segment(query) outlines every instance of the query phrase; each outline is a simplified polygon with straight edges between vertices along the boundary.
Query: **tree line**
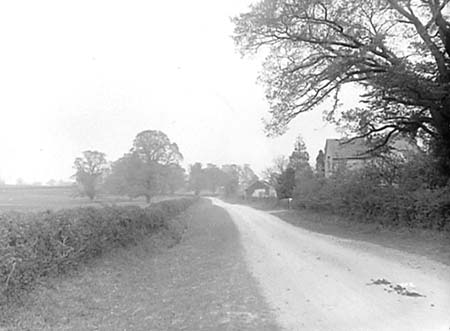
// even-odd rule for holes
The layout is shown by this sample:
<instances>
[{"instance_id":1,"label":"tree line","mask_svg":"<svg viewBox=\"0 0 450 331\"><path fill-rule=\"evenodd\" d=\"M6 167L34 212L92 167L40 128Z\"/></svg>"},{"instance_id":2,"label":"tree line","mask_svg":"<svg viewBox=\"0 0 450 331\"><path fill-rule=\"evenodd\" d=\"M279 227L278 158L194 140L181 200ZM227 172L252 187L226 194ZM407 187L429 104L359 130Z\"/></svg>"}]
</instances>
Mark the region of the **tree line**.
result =
<instances>
[{"instance_id":1,"label":"tree line","mask_svg":"<svg viewBox=\"0 0 450 331\"><path fill-rule=\"evenodd\" d=\"M248 164L241 165L231 164L226 164L219 168L219 167L213 164L208 164L204 168L201 163L195 163L190 167L189 184L189 188L198 195L201 191L205 190L215 195L220 187L222 190L221 194L228 196L238 195L242 193L241 191L249 186L254 182L258 180L258 176L254 172Z\"/></svg>"},{"instance_id":2,"label":"tree line","mask_svg":"<svg viewBox=\"0 0 450 331\"><path fill-rule=\"evenodd\" d=\"M205 168L199 161L190 166L188 175L180 163L184 160L177 144L171 141L164 132L156 130L147 130L139 133L135 138L129 151L116 161L109 163L104 153L97 151L84 151L81 157L77 157L74 162L75 173L74 177L82 194L93 200L100 191L115 195L126 196L131 198L144 197L148 203L156 195L172 194L181 189L193 191L198 196L203 190L215 195L220 188L223 195L237 195L242 187L246 187L258 179L256 175L248 164L241 165L227 164L220 167L214 164L207 164Z\"/></svg>"}]
</instances>

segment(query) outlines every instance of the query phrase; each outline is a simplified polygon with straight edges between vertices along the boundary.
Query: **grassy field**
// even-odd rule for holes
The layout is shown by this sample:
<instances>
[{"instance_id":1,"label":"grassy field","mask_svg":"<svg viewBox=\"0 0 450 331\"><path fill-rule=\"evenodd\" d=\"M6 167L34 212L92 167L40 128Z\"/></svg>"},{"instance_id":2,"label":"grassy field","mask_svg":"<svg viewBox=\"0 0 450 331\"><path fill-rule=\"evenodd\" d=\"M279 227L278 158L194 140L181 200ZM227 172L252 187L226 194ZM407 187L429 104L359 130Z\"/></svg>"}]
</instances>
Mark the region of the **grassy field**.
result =
<instances>
[{"instance_id":1,"label":"grassy field","mask_svg":"<svg viewBox=\"0 0 450 331\"><path fill-rule=\"evenodd\" d=\"M145 198L130 199L126 197L103 195L99 195L94 201L90 201L87 197L81 197L78 193L77 188L73 186L57 186L53 187L37 186L6 186L0 188L0 213L11 210L28 211L36 211L40 210L69 208L83 206L101 206L107 204L117 204L124 205L129 204L146 206ZM170 197L156 197L153 202L161 201Z\"/></svg>"}]
</instances>

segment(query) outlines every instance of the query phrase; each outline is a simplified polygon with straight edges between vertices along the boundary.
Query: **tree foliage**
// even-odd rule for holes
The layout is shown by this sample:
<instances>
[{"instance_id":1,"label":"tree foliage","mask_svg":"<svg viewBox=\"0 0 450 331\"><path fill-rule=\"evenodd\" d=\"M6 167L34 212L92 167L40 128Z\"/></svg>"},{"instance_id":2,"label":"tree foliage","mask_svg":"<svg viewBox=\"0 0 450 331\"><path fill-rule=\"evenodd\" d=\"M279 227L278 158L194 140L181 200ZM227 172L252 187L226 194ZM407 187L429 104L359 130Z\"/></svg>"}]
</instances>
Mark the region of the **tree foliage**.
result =
<instances>
[{"instance_id":1,"label":"tree foliage","mask_svg":"<svg viewBox=\"0 0 450 331\"><path fill-rule=\"evenodd\" d=\"M92 201L98 192L98 188L101 180L107 169L107 163L106 158L104 153L96 151L88 151L90 150L82 152L83 156L81 157L77 157L74 162L74 168L77 170L74 176L82 191L82 193L89 197Z\"/></svg>"},{"instance_id":2,"label":"tree foliage","mask_svg":"<svg viewBox=\"0 0 450 331\"><path fill-rule=\"evenodd\" d=\"M304 173L310 174L312 170L309 164L309 155L305 144L300 134L296 139L293 150L289 158L281 155L273 160L273 165L265 170L264 175L265 179L276 188L278 198L282 199L287 198L292 198L293 192L296 185L300 185L301 179Z\"/></svg>"},{"instance_id":3,"label":"tree foliage","mask_svg":"<svg viewBox=\"0 0 450 331\"><path fill-rule=\"evenodd\" d=\"M217 165L209 163L203 171L204 173L204 182L205 188L211 192L212 194L216 193L218 188L222 186L225 181L225 176L226 176L223 172Z\"/></svg>"},{"instance_id":4,"label":"tree foliage","mask_svg":"<svg viewBox=\"0 0 450 331\"><path fill-rule=\"evenodd\" d=\"M294 146L294 149L289 158L289 166L297 172L301 172L310 167L309 162L309 155L307 151L306 145L303 139L300 134L296 139Z\"/></svg>"},{"instance_id":5,"label":"tree foliage","mask_svg":"<svg viewBox=\"0 0 450 331\"><path fill-rule=\"evenodd\" d=\"M164 132L152 130L147 130L138 134L134 140L131 150L112 164L111 174L107 178L106 185L107 189L112 193L137 197L144 196L149 203L153 196L160 194L174 193L178 189L184 186L184 169L178 164L182 159L182 155L179 150L177 145L171 142Z\"/></svg>"},{"instance_id":6,"label":"tree foliage","mask_svg":"<svg viewBox=\"0 0 450 331\"><path fill-rule=\"evenodd\" d=\"M278 176L277 177L276 185L275 188L277 192L278 199L292 198L295 186L295 181L296 173L294 169L290 167L287 168L287 169Z\"/></svg>"},{"instance_id":7,"label":"tree foliage","mask_svg":"<svg viewBox=\"0 0 450 331\"><path fill-rule=\"evenodd\" d=\"M321 177L323 177L325 174L325 156L323 151L321 150L320 149L316 158L316 162L315 166L316 174Z\"/></svg>"},{"instance_id":8,"label":"tree foliage","mask_svg":"<svg viewBox=\"0 0 450 331\"><path fill-rule=\"evenodd\" d=\"M180 152L177 144L171 142L165 133L157 130L147 130L139 133L134 140L131 152L141 158L146 163L156 163L165 165L172 164L180 164L178 163L184 159Z\"/></svg>"},{"instance_id":9,"label":"tree foliage","mask_svg":"<svg viewBox=\"0 0 450 331\"><path fill-rule=\"evenodd\" d=\"M226 196L233 196L238 194L239 193L240 185L240 176L241 170L239 166L235 164L225 164L227 165L222 165L221 169L224 174L225 174L224 179L223 185L224 189L224 192Z\"/></svg>"},{"instance_id":10,"label":"tree foliage","mask_svg":"<svg viewBox=\"0 0 450 331\"><path fill-rule=\"evenodd\" d=\"M334 103L329 115L348 123L359 135L373 137L380 146L398 132L407 133L428 140L439 161L441 171L450 176L450 37L449 0L367 0L363 1L345 0L263 0L251 6L250 11L235 18L235 40L244 53L257 52L261 47L269 50L261 79L267 87L267 97L270 103L272 119L267 124L268 133L279 134L284 132L289 122L299 114L314 108L329 99ZM361 86L364 93L360 96L365 106L347 111L338 117L339 96L343 86L355 84Z\"/></svg>"},{"instance_id":11,"label":"tree foliage","mask_svg":"<svg viewBox=\"0 0 450 331\"><path fill-rule=\"evenodd\" d=\"M242 188L246 189L247 188L251 185L258 180L258 177L250 166L249 164L245 164L241 166L239 166L239 184Z\"/></svg>"},{"instance_id":12,"label":"tree foliage","mask_svg":"<svg viewBox=\"0 0 450 331\"><path fill-rule=\"evenodd\" d=\"M190 166L189 173L189 187L193 192L194 190L195 195L199 195L202 189L206 188L206 184L205 175L201 163L198 162Z\"/></svg>"}]
</instances>

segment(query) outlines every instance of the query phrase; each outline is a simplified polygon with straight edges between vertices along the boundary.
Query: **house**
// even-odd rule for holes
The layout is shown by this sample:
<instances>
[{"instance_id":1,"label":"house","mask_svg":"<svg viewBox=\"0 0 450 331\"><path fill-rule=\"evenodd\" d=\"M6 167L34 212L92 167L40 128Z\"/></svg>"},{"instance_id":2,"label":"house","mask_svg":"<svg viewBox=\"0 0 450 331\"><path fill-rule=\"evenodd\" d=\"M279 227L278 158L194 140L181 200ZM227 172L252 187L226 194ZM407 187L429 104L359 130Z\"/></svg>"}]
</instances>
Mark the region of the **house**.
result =
<instances>
[{"instance_id":1,"label":"house","mask_svg":"<svg viewBox=\"0 0 450 331\"><path fill-rule=\"evenodd\" d=\"M358 138L356 139L327 139L325 146L325 177L329 177L334 173L340 169L344 169L353 170L362 168L369 162L377 158L377 155L371 152L372 147L366 139L362 138ZM418 147L409 139L400 136L394 139L389 143L390 151L396 154L405 156L409 153L418 151Z\"/></svg>"},{"instance_id":2,"label":"house","mask_svg":"<svg viewBox=\"0 0 450 331\"><path fill-rule=\"evenodd\" d=\"M342 139L327 139L325 146L325 177L329 177L338 170L343 168L350 169L357 169L363 167L368 160L372 158L372 155L367 151L370 149L364 139L357 139L350 141Z\"/></svg>"},{"instance_id":3,"label":"house","mask_svg":"<svg viewBox=\"0 0 450 331\"><path fill-rule=\"evenodd\" d=\"M252 184L246 189L245 188L245 193L247 198L264 198L275 197L277 196L275 188L267 182L265 181L258 181L260 180L256 181Z\"/></svg>"}]
</instances>

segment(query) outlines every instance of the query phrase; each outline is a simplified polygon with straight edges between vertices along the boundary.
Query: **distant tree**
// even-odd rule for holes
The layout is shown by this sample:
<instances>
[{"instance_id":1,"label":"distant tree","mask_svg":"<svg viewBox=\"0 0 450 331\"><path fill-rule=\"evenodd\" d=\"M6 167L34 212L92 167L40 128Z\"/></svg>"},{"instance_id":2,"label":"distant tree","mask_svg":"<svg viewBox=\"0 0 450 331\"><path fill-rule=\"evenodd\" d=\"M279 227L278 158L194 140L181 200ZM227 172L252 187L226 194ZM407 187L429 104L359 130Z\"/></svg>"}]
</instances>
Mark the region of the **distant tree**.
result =
<instances>
[{"instance_id":1,"label":"distant tree","mask_svg":"<svg viewBox=\"0 0 450 331\"><path fill-rule=\"evenodd\" d=\"M51 186L55 186L57 185L57 181L54 179L49 179L51 180L47 181L46 185Z\"/></svg>"},{"instance_id":2,"label":"distant tree","mask_svg":"<svg viewBox=\"0 0 450 331\"><path fill-rule=\"evenodd\" d=\"M131 152L135 154L147 163L156 163L165 165L172 164L180 164L178 163L184 159L180 152L177 144L171 142L165 133L155 130L147 130L139 133L134 140Z\"/></svg>"},{"instance_id":3,"label":"distant tree","mask_svg":"<svg viewBox=\"0 0 450 331\"><path fill-rule=\"evenodd\" d=\"M243 164L245 165L239 167L239 183L242 188L245 189L258 180L258 177L251 168L249 164Z\"/></svg>"},{"instance_id":4,"label":"distant tree","mask_svg":"<svg viewBox=\"0 0 450 331\"><path fill-rule=\"evenodd\" d=\"M184 187L186 179L185 173L185 169L183 169L180 165L176 164L170 164L163 167L163 181L169 193L174 194L178 190Z\"/></svg>"},{"instance_id":5,"label":"distant tree","mask_svg":"<svg viewBox=\"0 0 450 331\"><path fill-rule=\"evenodd\" d=\"M222 165L221 169L225 175L224 182L225 195L228 196L233 196L238 194L240 186L239 185L240 171L239 167L235 164L230 164L226 165Z\"/></svg>"},{"instance_id":6,"label":"distant tree","mask_svg":"<svg viewBox=\"0 0 450 331\"><path fill-rule=\"evenodd\" d=\"M318 154L316 158L316 167L315 165L316 173L320 176L324 176L325 174L325 156L322 150L319 150Z\"/></svg>"},{"instance_id":7,"label":"distant tree","mask_svg":"<svg viewBox=\"0 0 450 331\"><path fill-rule=\"evenodd\" d=\"M309 155L307 151L306 145L303 140L303 138L299 135L296 140L295 144L294 145L294 149L289 158L289 167L295 170L295 172L300 172L304 171L310 167L309 162Z\"/></svg>"},{"instance_id":8,"label":"distant tree","mask_svg":"<svg viewBox=\"0 0 450 331\"><path fill-rule=\"evenodd\" d=\"M287 157L283 156L278 156L273 160L273 164L267 168L263 171L263 178L273 186L276 187L278 184L278 178L289 166L289 160Z\"/></svg>"},{"instance_id":9,"label":"distant tree","mask_svg":"<svg viewBox=\"0 0 450 331\"><path fill-rule=\"evenodd\" d=\"M263 173L263 178L272 185L275 189L277 193L277 197L281 199L284 198L291 198L295 183L295 171L290 165L290 161L288 157L282 156L277 156L273 161L273 165L267 168Z\"/></svg>"},{"instance_id":10,"label":"distant tree","mask_svg":"<svg viewBox=\"0 0 450 331\"><path fill-rule=\"evenodd\" d=\"M74 168L77 170L74 176L82 191L82 193L89 197L89 199L93 200L98 192L98 187L107 167L107 162L105 156L105 154L97 151L84 151L82 157L75 158L74 164Z\"/></svg>"},{"instance_id":11,"label":"distant tree","mask_svg":"<svg viewBox=\"0 0 450 331\"><path fill-rule=\"evenodd\" d=\"M190 166L189 173L189 188L194 191L195 195L199 195L203 188L205 188L206 184L204 172L201 163L198 162Z\"/></svg>"},{"instance_id":12,"label":"distant tree","mask_svg":"<svg viewBox=\"0 0 450 331\"><path fill-rule=\"evenodd\" d=\"M178 164L183 158L177 145L171 142L165 133L155 130L147 130L139 133L134 140L131 150L121 158L112 164L111 171L105 183L105 187L109 192L134 197L143 196L149 204L152 197L159 194L173 193L178 189L184 186L184 169Z\"/></svg>"},{"instance_id":13,"label":"distant tree","mask_svg":"<svg viewBox=\"0 0 450 331\"><path fill-rule=\"evenodd\" d=\"M218 188L224 184L226 174L216 165L214 164L207 164L206 168L204 169L203 170L205 183L205 188L212 192L211 193L215 194Z\"/></svg>"},{"instance_id":14,"label":"distant tree","mask_svg":"<svg viewBox=\"0 0 450 331\"><path fill-rule=\"evenodd\" d=\"M293 198L292 197L295 185L295 181L296 173L294 169L290 167L289 167L283 171L277 178L275 188L277 192L277 195L279 199L289 198Z\"/></svg>"},{"instance_id":15,"label":"distant tree","mask_svg":"<svg viewBox=\"0 0 450 331\"><path fill-rule=\"evenodd\" d=\"M105 187L110 193L121 195L127 195L133 198L140 197L144 197L147 203L150 203L153 196L163 193L168 187L168 183L165 182L166 177L164 171L166 167L154 162L146 163L137 155L133 153L128 153L112 164L111 173L107 178L105 183Z\"/></svg>"},{"instance_id":16,"label":"distant tree","mask_svg":"<svg viewBox=\"0 0 450 331\"><path fill-rule=\"evenodd\" d=\"M16 181L16 185L18 186L22 186L26 185L26 184L23 178L17 178Z\"/></svg>"},{"instance_id":17,"label":"distant tree","mask_svg":"<svg viewBox=\"0 0 450 331\"><path fill-rule=\"evenodd\" d=\"M340 93L343 86L360 85L364 107L349 110L341 119L351 122L355 132L362 136L370 136L381 144L385 143L399 131L430 140L432 149L437 157L440 171L450 177L450 2L446 0L373 0L358 1L352 0L296 0L262 0L254 3L248 11L235 18L235 40L243 53L255 53L262 49L267 53L262 80L267 87L266 95L270 104L272 118L267 124L268 133L277 134L285 132L287 124L301 113L316 108L328 99L332 102L330 117L338 114Z\"/></svg>"}]
</instances>

